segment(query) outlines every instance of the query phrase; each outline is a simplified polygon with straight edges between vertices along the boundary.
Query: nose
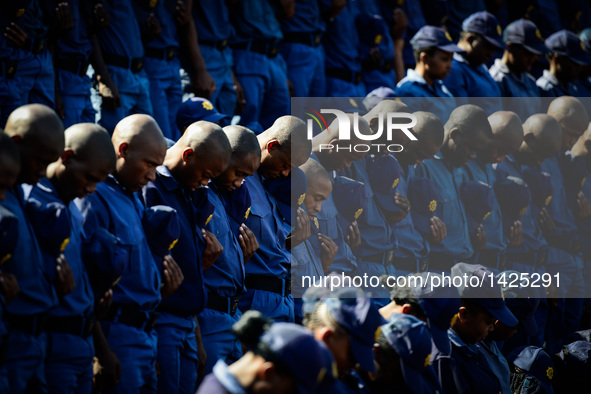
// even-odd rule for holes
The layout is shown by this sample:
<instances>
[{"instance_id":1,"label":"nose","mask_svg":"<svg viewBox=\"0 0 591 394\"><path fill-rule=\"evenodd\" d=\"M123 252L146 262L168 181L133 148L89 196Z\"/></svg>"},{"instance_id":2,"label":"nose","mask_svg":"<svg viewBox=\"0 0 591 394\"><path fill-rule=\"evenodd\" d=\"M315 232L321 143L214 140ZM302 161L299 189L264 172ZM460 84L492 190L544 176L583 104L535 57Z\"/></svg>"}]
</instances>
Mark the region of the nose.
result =
<instances>
[{"instance_id":1,"label":"nose","mask_svg":"<svg viewBox=\"0 0 591 394\"><path fill-rule=\"evenodd\" d=\"M201 186L207 186L209 182L210 179L209 178L205 178L201 180L200 183Z\"/></svg>"},{"instance_id":2,"label":"nose","mask_svg":"<svg viewBox=\"0 0 591 394\"><path fill-rule=\"evenodd\" d=\"M95 191L97 184L95 183L90 183L92 184L88 184L85 188L86 193L89 194L93 194Z\"/></svg>"},{"instance_id":3,"label":"nose","mask_svg":"<svg viewBox=\"0 0 591 394\"><path fill-rule=\"evenodd\" d=\"M150 169L150 170L147 175L147 179L152 182L155 181L156 177L156 169L154 168L155 169Z\"/></svg>"},{"instance_id":4,"label":"nose","mask_svg":"<svg viewBox=\"0 0 591 394\"><path fill-rule=\"evenodd\" d=\"M280 171L281 175L285 176L283 177L288 177L291 171L291 168L290 168L288 169L287 169Z\"/></svg>"}]
</instances>

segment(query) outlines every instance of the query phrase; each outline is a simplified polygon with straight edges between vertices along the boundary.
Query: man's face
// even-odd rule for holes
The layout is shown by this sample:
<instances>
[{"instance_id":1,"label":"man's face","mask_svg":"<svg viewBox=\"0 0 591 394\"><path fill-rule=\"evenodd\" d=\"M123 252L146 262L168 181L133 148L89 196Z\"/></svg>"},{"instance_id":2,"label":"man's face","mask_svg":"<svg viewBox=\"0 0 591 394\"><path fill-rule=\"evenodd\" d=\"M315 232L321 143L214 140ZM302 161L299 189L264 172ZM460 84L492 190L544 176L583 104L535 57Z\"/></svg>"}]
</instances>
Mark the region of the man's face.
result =
<instances>
[{"instance_id":1,"label":"man's face","mask_svg":"<svg viewBox=\"0 0 591 394\"><path fill-rule=\"evenodd\" d=\"M304 201L305 206L309 216L314 217L321 211L322 203L324 201L327 199L332 191L332 183L329 179L321 178L319 179L310 179L308 182L308 187Z\"/></svg>"},{"instance_id":2,"label":"man's face","mask_svg":"<svg viewBox=\"0 0 591 394\"><path fill-rule=\"evenodd\" d=\"M106 166L97 166L91 161L84 158L74 155L64 161L65 168L63 180L59 183L64 186L60 186L62 197L70 201L76 198L82 198L94 192L98 183L104 181L112 170Z\"/></svg>"},{"instance_id":3,"label":"man's face","mask_svg":"<svg viewBox=\"0 0 591 394\"><path fill-rule=\"evenodd\" d=\"M185 170L187 175L183 181L186 188L195 189L208 184L210 180L222 174L228 165L228 161L223 157L216 155L207 155L207 157L200 156L193 154L193 156L187 161Z\"/></svg>"},{"instance_id":4,"label":"man's face","mask_svg":"<svg viewBox=\"0 0 591 394\"><path fill-rule=\"evenodd\" d=\"M427 55L425 61L426 65L426 69L431 77L431 78L436 79L445 79L449 75L452 65L453 53L440 50L436 50L432 56Z\"/></svg>"},{"instance_id":5,"label":"man's face","mask_svg":"<svg viewBox=\"0 0 591 394\"><path fill-rule=\"evenodd\" d=\"M37 139L28 138L17 142L21 153L21 171L19 174L19 182L27 183L33 185L46 176L46 170L48 165L56 161L60 156L63 151L63 146L51 146L42 142Z\"/></svg>"},{"instance_id":6,"label":"man's face","mask_svg":"<svg viewBox=\"0 0 591 394\"><path fill-rule=\"evenodd\" d=\"M576 63L567 56L556 56L556 75L561 83L567 82L571 82L575 81L578 77L581 67L580 65Z\"/></svg>"},{"instance_id":7,"label":"man's face","mask_svg":"<svg viewBox=\"0 0 591 394\"><path fill-rule=\"evenodd\" d=\"M280 177L287 177L291 171L292 166L291 153L289 152L285 152L277 147L272 149L266 149L262 157L258 172L265 178L270 180L279 178Z\"/></svg>"},{"instance_id":8,"label":"man's face","mask_svg":"<svg viewBox=\"0 0 591 394\"><path fill-rule=\"evenodd\" d=\"M227 169L212 181L222 190L231 191L241 186L242 183L245 178L254 174L257 170L260 164L260 158L256 155L248 155L240 160L232 159Z\"/></svg>"},{"instance_id":9,"label":"man's face","mask_svg":"<svg viewBox=\"0 0 591 394\"><path fill-rule=\"evenodd\" d=\"M533 63L540 57L532 52L531 52L521 45L514 44L510 44L509 50L512 55L512 65L514 69L521 73L526 72L530 72Z\"/></svg>"},{"instance_id":10,"label":"man's face","mask_svg":"<svg viewBox=\"0 0 591 394\"><path fill-rule=\"evenodd\" d=\"M338 141L332 141L330 145L334 146L330 150L327 155L323 156L323 166L329 171L339 171L345 168L350 168L353 162L364 158L367 154L367 152L355 152L353 148L352 144Z\"/></svg>"},{"instance_id":11,"label":"man's face","mask_svg":"<svg viewBox=\"0 0 591 394\"><path fill-rule=\"evenodd\" d=\"M446 157L454 167L460 167L466 164L471 159L476 158L476 152L485 149L489 141L483 132L477 131L476 130L468 133L456 133L452 138L451 148L452 152L451 157Z\"/></svg>"},{"instance_id":12,"label":"man's face","mask_svg":"<svg viewBox=\"0 0 591 394\"><path fill-rule=\"evenodd\" d=\"M6 192L16 183L19 172L21 167L19 162L5 155L0 156L0 201L4 201L6 197Z\"/></svg>"},{"instance_id":13,"label":"man's face","mask_svg":"<svg viewBox=\"0 0 591 394\"><path fill-rule=\"evenodd\" d=\"M477 35L474 39L466 52L466 56L469 60L472 65L476 65L485 64L489 62L494 56L496 48L482 36Z\"/></svg>"},{"instance_id":14,"label":"man's face","mask_svg":"<svg viewBox=\"0 0 591 394\"><path fill-rule=\"evenodd\" d=\"M488 334L494 330L494 324L496 320L488 311L484 310L475 313L467 309L463 315L464 317L461 321L463 337L464 342L474 344L484 340L488 335Z\"/></svg>"},{"instance_id":15,"label":"man's face","mask_svg":"<svg viewBox=\"0 0 591 394\"><path fill-rule=\"evenodd\" d=\"M397 153L396 157L402 161L406 165L421 164L424 160L432 158L440 150L440 145L427 138L421 138L416 141L410 141L402 152Z\"/></svg>"},{"instance_id":16,"label":"man's face","mask_svg":"<svg viewBox=\"0 0 591 394\"><path fill-rule=\"evenodd\" d=\"M116 176L121 185L129 191L134 192L139 190L149 182L156 180L156 168L163 163L166 153L166 149L163 145L147 142L133 146L127 145L123 158L123 161L119 160L117 167L117 171Z\"/></svg>"}]
</instances>

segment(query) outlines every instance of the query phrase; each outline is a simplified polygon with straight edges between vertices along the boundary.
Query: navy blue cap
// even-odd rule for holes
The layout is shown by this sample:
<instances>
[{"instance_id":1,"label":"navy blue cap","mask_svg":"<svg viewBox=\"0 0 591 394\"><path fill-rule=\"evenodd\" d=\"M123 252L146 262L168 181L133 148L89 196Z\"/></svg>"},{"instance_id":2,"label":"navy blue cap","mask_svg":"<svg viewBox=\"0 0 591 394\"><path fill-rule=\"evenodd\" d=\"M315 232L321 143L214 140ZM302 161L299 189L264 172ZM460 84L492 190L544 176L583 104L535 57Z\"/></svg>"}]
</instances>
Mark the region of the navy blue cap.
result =
<instances>
[{"instance_id":1,"label":"navy blue cap","mask_svg":"<svg viewBox=\"0 0 591 394\"><path fill-rule=\"evenodd\" d=\"M470 234L473 234L477 227L489 216L493 209L494 203L494 197L492 188L486 183L479 181L466 181L462 187L461 193L462 201L467 213L468 223L468 227Z\"/></svg>"},{"instance_id":2,"label":"navy blue cap","mask_svg":"<svg viewBox=\"0 0 591 394\"><path fill-rule=\"evenodd\" d=\"M265 187L269 193L275 197L280 211L288 223L292 224L295 217L297 208L303 205L307 189L307 179L305 174L300 168L296 168L291 171L289 176L285 177L281 177L264 181Z\"/></svg>"},{"instance_id":3,"label":"navy blue cap","mask_svg":"<svg viewBox=\"0 0 591 394\"><path fill-rule=\"evenodd\" d=\"M414 51L425 48L435 47L443 51L450 52L465 52L453 42L451 36L444 30L438 27L426 25L421 28L413 37L410 42Z\"/></svg>"},{"instance_id":4,"label":"navy blue cap","mask_svg":"<svg viewBox=\"0 0 591 394\"><path fill-rule=\"evenodd\" d=\"M359 289L340 288L330 294L329 297L323 300L332 316L340 326L341 325L350 334L352 350L356 361L365 371L375 372L373 349L377 331L381 325L385 323L379 312L378 307L367 298L356 297L355 294L359 294Z\"/></svg>"},{"instance_id":5,"label":"navy blue cap","mask_svg":"<svg viewBox=\"0 0 591 394\"><path fill-rule=\"evenodd\" d=\"M583 330L577 331L567 336L564 342L565 345L574 342L578 341L582 341L591 342L591 329L585 329L587 330Z\"/></svg>"},{"instance_id":6,"label":"navy blue cap","mask_svg":"<svg viewBox=\"0 0 591 394\"><path fill-rule=\"evenodd\" d=\"M417 286L413 287L413 291L416 295L419 303L428 320L428 323L435 346L444 354L450 354L451 350L451 346L447 332L450 327L452 318L459 310L461 306L458 290L452 286L446 286L443 275L431 272L424 272L419 274L413 275L422 277L422 286ZM432 283L437 283L435 277L439 278L439 282L442 286L431 286Z\"/></svg>"},{"instance_id":7,"label":"navy blue cap","mask_svg":"<svg viewBox=\"0 0 591 394\"><path fill-rule=\"evenodd\" d=\"M501 38L502 29L496 17L490 13L485 11L481 11L473 14L466 18L462 24L462 31L480 34L492 45L501 50L507 49Z\"/></svg>"},{"instance_id":8,"label":"navy blue cap","mask_svg":"<svg viewBox=\"0 0 591 394\"><path fill-rule=\"evenodd\" d=\"M61 203L53 202L44 205L37 201L31 199L26 202L26 208L27 216L34 230L41 249L53 257L58 257L65 249L70 241L71 227L66 206Z\"/></svg>"},{"instance_id":9,"label":"navy blue cap","mask_svg":"<svg viewBox=\"0 0 591 394\"><path fill-rule=\"evenodd\" d=\"M423 234L430 234L430 219L437 214L438 202L441 200L435 184L429 178L413 176L409 178L407 196L411 205L411 213L414 226L417 230Z\"/></svg>"},{"instance_id":10,"label":"navy blue cap","mask_svg":"<svg viewBox=\"0 0 591 394\"><path fill-rule=\"evenodd\" d=\"M315 307L324 297L328 296L330 292L329 287L317 287L314 286L307 288L302 297L303 304L302 309L303 314L308 314L312 313Z\"/></svg>"},{"instance_id":11,"label":"navy blue cap","mask_svg":"<svg viewBox=\"0 0 591 394\"><path fill-rule=\"evenodd\" d=\"M546 207L551 201L553 194L553 187L551 181L550 175L533 167L525 167L523 170L523 177L525 181L530 189L533 204L540 208Z\"/></svg>"},{"instance_id":12,"label":"navy blue cap","mask_svg":"<svg viewBox=\"0 0 591 394\"><path fill-rule=\"evenodd\" d=\"M160 257L167 255L177 242L180 236L181 230L177 211L169 206L160 205L156 205L145 209L142 223L147 241L153 254Z\"/></svg>"},{"instance_id":13,"label":"navy blue cap","mask_svg":"<svg viewBox=\"0 0 591 394\"><path fill-rule=\"evenodd\" d=\"M306 328L290 323L274 323L260 338L260 342L266 344L274 355L288 368L295 380L298 387L298 392L303 393L312 393L316 391L318 385L323 379L327 372L326 367L326 354L323 347L314 337L311 331Z\"/></svg>"},{"instance_id":14,"label":"navy blue cap","mask_svg":"<svg viewBox=\"0 0 591 394\"><path fill-rule=\"evenodd\" d=\"M524 19L520 19L513 22L506 27L503 36L504 42L509 43L522 45L526 49L531 52L538 55L542 54L548 51L548 48L544 45L544 40L540 31L534 23L529 20Z\"/></svg>"},{"instance_id":15,"label":"navy blue cap","mask_svg":"<svg viewBox=\"0 0 591 394\"><path fill-rule=\"evenodd\" d=\"M515 327L519 323L517 319L506 306L502 297L501 289L492 271L481 265L462 263L458 263L451 268L451 275L453 280L458 280L453 277L459 277L458 284L461 280L461 285L457 287L460 297L471 299L483 307L493 316L503 324L509 327Z\"/></svg>"},{"instance_id":16,"label":"navy blue cap","mask_svg":"<svg viewBox=\"0 0 591 394\"><path fill-rule=\"evenodd\" d=\"M192 201L196 209L196 226L202 229L213 219L213 215L215 210L215 206L208 200L207 194L211 191L206 187L201 187L194 190L192 194Z\"/></svg>"},{"instance_id":17,"label":"navy blue cap","mask_svg":"<svg viewBox=\"0 0 591 394\"><path fill-rule=\"evenodd\" d=\"M511 176L498 181L494 186L495 194L502 213L503 227L505 231L509 230L510 226L525 213L531 201L531 194L528 186L522 179Z\"/></svg>"},{"instance_id":18,"label":"navy blue cap","mask_svg":"<svg viewBox=\"0 0 591 394\"><path fill-rule=\"evenodd\" d=\"M589 373L591 369L591 343L584 341L577 341L564 346L558 356L563 360L565 368L564 369L568 371L568 375L571 376L585 377L585 381L589 379Z\"/></svg>"},{"instance_id":19,"label":"navy blue cap","mask_svg":"<svg viewBox=\"0 0 591 394\"><path fill-rule=\"evenodd\" d=\"M403 376L407 386L413 388L413 392L424 392L422 388L426 388L427 383L423 377L423 372L430 364L431 351L432 347L431 336L426 324L412 315L396 313L393 313L386 324L381 327L381 332L392 347L399 357Z\"/></svg>"},{"instance_id":20,"label":"navy blue cap","mask_svg":"<svg viewBox=\"0 0 591 394\"><path fill-rule=\"evenodd\" d=\"M577 35L567 30L562 30L553 34L546 39L545 44L551 53L566 56L575 62L581 65L586 65L591 64L591 56L585 51L586 49L584 44Z\"/></svg>"},{"instance_id":21,"label":"navy blue cap","mask_svg":"<svg viewBox=\"0 0 591 394\"><path fill-rule=\"evenodd\" d=\"M207 121L215 123L222 119L229 118L229 116L218 112L210 101L204 98L198 97L194 97L183 102L178 109L176 116L176 122L177 126L180 130L198 121Z\"/></svg>"},{"instance_id":22,"label":"navy blue cap","mask_svg":"<svg viewBox=\"0 0 591 394\"><path fill-rule=\"evenodd\" d=\"M527 280L520 280L522 277L518 271L508 270L500 273L496 276L502 292L506 305L513 314L523 325L529 334L534 335L538 331L538 327L534 315L539 303L538 298L534 297L531 289Z\"/></svg>"},{"instance_id":23,"label":"navy blue cap","mask_svg":"<svg viewBox=\"0 0 591 394\"><path fill-rule=\"evenodd\" d=\"M347 222L351 223L359 218L363 213L367 206L368 201L364 184L349 178L341 176L335 176L333 183L333 189L332 194L334 203L339 213Z\"/></svg>"},{"instance_id":24,"label":"navy blue cap","mask_svg":"<svg viewBox=\"0 0 591 394\"><path fill-rule=\"evenodd\" d=\"M240 225L246 221L250 213L251 205L251 198L248 186L243 182L241 186L231 191L225 191L220 194L222 198L227 214L233 219L230 222L233 232L237 235L239 235L238 229Z\"/></svg>"},{"instance_id":25,"label":"navy blue cap","mask_svg":"<svg viewBox=\"0 0 591 394\"><path fill-rule=\"evenodd\" d=\"M586 28L579 34L579 38L583 43L585 50L587 53L591 53L591 28Z\"/></svg>"},{"instance_id":26,"label":"navy blue cap","mask_svg":"<svg viewBox=\"0 0 591 394\"><path fill-rule=\"evenodd\" d=\"M6 262L11 258L18 241L18 218L9 210L3 206L0 206L0 266Z\"/></svg>"},{"instance_id":27,"label":"navy blue cap","mask_svg":"<svg viewBox=\"0 0 591 394\"><path fill-rule=\"evenodd\" d=\"M368 166L368 174L371 187L375 197L380 207L385 211L390 213L400 211L400 207L394 203L394 195L397 191L398 184L402 175L402 170L400 165L396 159L390 155L384 155L371 161Z\"/></svg>"},{"instance_id":28,"label":"navy blue cap","mask_svg":"<svg viewBox=\"0 0 591 394\"><path fill-rule=\"evenodd\" d=\"M355 22L359 33L360 42L369 47L375 47L381 44L388 30L387 24L380 15L366 13L362 13L356 18Z\"/></svg>"},{"instance_id":29,"label":"navy blue cap","mask_svg":"<svg viewBox=\"0 0 591 394\"><path fill-rule=\"evenodd\" d=\"M507 356L507 360L514 365L525 372L539 382L544 393L551 394L554 392L552 386L552 381L554 374L554 366L551 358L542 348L534 346L528 346L524 347L519 347L515 349Z\"/></svg>"}]
</instances>

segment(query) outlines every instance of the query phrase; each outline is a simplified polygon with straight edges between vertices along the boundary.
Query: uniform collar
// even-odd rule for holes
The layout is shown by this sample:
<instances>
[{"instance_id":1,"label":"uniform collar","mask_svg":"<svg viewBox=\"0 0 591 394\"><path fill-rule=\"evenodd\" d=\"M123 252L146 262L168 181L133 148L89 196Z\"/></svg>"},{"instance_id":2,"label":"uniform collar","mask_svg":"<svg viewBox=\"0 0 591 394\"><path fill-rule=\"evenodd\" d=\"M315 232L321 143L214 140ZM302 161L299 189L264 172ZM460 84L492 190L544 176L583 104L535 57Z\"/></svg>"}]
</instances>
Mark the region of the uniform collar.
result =
<instances>
[{"instance_id":1,"label":"uniform collar","mask_svg":"<svg viewBox=\"0 0 591 394\"><path fill-rule=\"evenodd\" d=\"M508 74L510 73L510 71L508 67L505 63L503 63L502 59L497 58L494 62L494 67L500 71L501 73Z\"/></svg>"},{"instance_id":2,"label":"uniform collar","mask_svg":"<svg viewBox=\"0 0 591 394\"><path fill-rule=\"evenodd\" d=\"M548 70L543 70L543 78L544 78L550 83L555 86L559 86L560 84L558 80L554 74L553 74Z\"/></svg>"},{"instance_id":3,"label":"uniform collar","mask_svg":"<svg viewBox=\"0 0 591 394\"><path fill-rule=\"evenodd\" d=\"M171 191L182 188L174 178L167 167L164 165L159 165L156 170L160 177L161 182L163 186L164 186L166 190Z\"/></svg>"},{"instance_id":4,"label":"uniform collar","mask_svg":"<svg viewBox=\"0 0 591 394\"><path fill-rule=\"evenodd\" d=\"M54 186L51 181L47 178L43 178L34 186L36 186L42 191L51 194L56 194L57 196L57 192Z\"/></svg>"},{"instance_id":5,"label":"uniform collar","mask_svg":"<svg viewBox=\"0 0 591 394\"><path fill-rule=\"evenodd\" d=\"M212 371L214 375L223 386L232 394L246 394L246 392L235 377L228 371L228 366L223 360L219 360L214 366Z\"/></svg>"},{"instance_id":6,"label":"uniform collar","mask_svg":"<svg viewBox=\"0 0 591 394\"><path fill-rule=\"evenodd\" d=\"M466 344L455 331L451 328L449 328L447 332L448 332L448 336L453 345L460 348L464 348L469 351L473 353L478 354L478 348L476 344Z\"/></svg>"}]
</instances>

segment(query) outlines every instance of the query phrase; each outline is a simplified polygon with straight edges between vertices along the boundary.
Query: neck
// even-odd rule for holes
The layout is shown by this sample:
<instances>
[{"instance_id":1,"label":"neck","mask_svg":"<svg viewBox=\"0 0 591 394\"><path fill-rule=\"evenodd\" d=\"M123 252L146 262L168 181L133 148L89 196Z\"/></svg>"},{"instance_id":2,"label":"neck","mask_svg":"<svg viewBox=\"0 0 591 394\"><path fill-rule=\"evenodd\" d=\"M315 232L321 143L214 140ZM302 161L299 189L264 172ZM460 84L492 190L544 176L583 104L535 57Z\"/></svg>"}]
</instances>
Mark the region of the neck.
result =
<instances>
[{"instance_id":1,"label":"neck","mask_svg":"<svg viewBox=\"0 0 591 394\"><path fill-rule=\"evenodd\" d=\"M248 352L240 359L228 367L228 372L234 376L238 381L242 387L246 388L252 385L256 379L257 372L260 367L265 361L262 357L258 356L251 352Z\"/></svg>"},{"instance_id":2,"label":"neck","mask_svg":"<svg viewBox=\"0 0 591 394\"><path fill-rule=\"evenodd\" d=\"M49 165L46 171L47 177L52 184L56 190L61 200L65 203L69 203L72 199L65 195L61 186L60 178L63 178L63 174L64 166L59 162L54 162Z\"/></svg>"},{"instance_id":3,"label":"neck","mask_svg":"<svg viewBox=\"0 0 591 394\"><path fill-rule=\"evenodd\" d=\"M395 313L402 313L400 307L394 302L390 302L390 303L383 307L379 309L379 312L384 319L387 320Z\"/></svg>"},{"instance_id":4,"label":"neck","mask_svg":"<svg viewBox=\"0 0 591 394\"><path fill-rule=\"evenodd\" d=\"M171 147L167 152L167 154L163 163L164 166L167 167L173 177L179 184L183 184L184 174L183 168L184 170L183 162L180 158L180 153L175 152L174 147Z\"/></svg>"},{"instance_id":5,"label":"neck","mask_svg":"<svg viewBox=\"0 0 591 394\"><path fill-rule=\"evenodd\" d=\"M505 50L501 60L503 64L505 64L508 68L511 73L518 76L521 75L521 71L516 68L514 64L510 61L510 55L509 51Z\"/></svg>"},{"instance_id":6,"label":"neck","mask_svg":"<svg viewBox=\"0 0 591 394\"><path fill-rule=\"evenodd\" d=\"M425 80L427 84L433 87L434 83L435 80L430 76L423 63L420 62L416 65L415 72Z\"/></svg>"},{"instance_id":7,"label":"neck","mask_svg":"<svg viewBox=\"0 0 591 394\"><path fill-rule=\"evenodd\" d=\"M570 150L574 157L585 156L585 158L588 154L588 152L585 146L585 141L581 139L579 139L574 145L572 149Z\"/></svg>"}]
</instances>

